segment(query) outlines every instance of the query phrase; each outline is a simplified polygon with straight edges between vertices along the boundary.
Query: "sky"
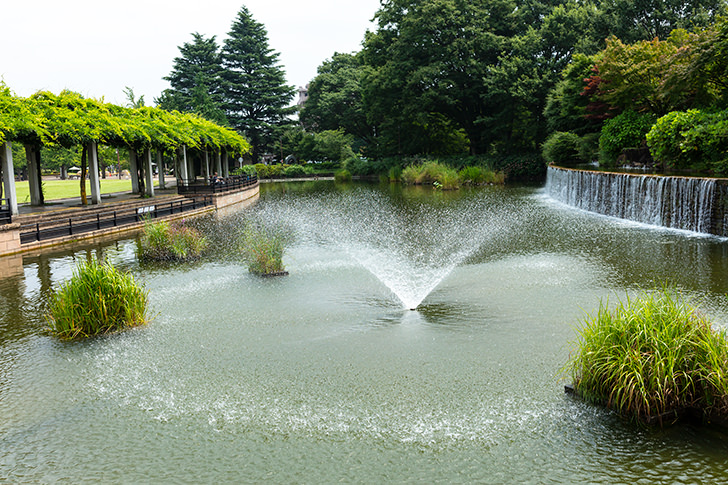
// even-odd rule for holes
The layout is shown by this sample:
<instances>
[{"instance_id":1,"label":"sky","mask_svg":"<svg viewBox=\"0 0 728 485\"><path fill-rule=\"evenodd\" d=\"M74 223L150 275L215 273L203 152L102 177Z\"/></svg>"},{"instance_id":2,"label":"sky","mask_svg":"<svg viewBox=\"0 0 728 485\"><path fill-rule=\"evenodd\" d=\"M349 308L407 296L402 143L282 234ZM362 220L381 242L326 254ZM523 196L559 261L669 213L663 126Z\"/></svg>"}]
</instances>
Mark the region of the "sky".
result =
<instances>
[{"instance_id":1,"label":"sky","mask_svg":"<svg viewBox=\"0 0 728 485\"><path fill-rule=\"evenodd\" d=\"M57 93L67 88L85 96L123 105L126 101L123 88L130 87L137 96L144 94L146 105L154 105L153 99L170 85L161 78L170 74L174 58L179 56L179 46L192 40L192 32L198 32L207 37L214 35L221 45L241 7L246 5L253 18L266 27L270 47L280 54L279 63L286 73L288 85L303 86L315 77L317 68L336 52L348 53L360 50L366 29L374 30L372 19L379 6L379 0L176 0L10 0L4 2L0 30L0 77L17 96L28 96L42 89Z\"/></svg>"}]
</instances>

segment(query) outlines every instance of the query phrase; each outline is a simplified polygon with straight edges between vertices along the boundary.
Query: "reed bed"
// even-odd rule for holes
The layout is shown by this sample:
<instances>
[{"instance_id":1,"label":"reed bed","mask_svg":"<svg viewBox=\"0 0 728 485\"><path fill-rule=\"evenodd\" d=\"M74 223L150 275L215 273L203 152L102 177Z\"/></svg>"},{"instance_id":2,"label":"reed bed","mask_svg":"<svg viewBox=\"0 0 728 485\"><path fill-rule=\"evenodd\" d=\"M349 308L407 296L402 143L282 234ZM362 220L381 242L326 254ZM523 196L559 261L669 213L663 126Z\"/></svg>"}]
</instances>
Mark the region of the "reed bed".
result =
<instances>
[{"instance_id":1,"label":"reed bed","mask_svg":"<svg viewBox=\"0 0 728 485\"><path fill-rule=\"evenodd\" d=\"M266 275L281 274L285 273L285 268L282 260L287 242L288 238L282 233L277 233L270 229L258 227L248 224L243 232L240 245L243 258L247 261L249 272L260 275Z\"/></svg>"},{"instance_id":2,"label":"reed bed","mask_svg":"<svg viewBox=\"0 0 728 485\"><path fill-rule=\"evenodd\" d=\"M637 297L619 301L615 308L609 310L608 303L602 302L596 316L587 316L583 326L579 331L578 349L566 365L565 370L573 380L575 391L587 401L604 404L622 415L643 423L677 419L687 411L696 411L704 417L725 419L728 415L728 346L725 330L715 330L708 319L671 289L652 293L644 292Z\"/></svg>"},{"instance_id":3,"label":"reed bed","mask_svg":"<svg viewBox=\"0 0 728 485\"><path fill-rule=\"evenodd\" d=\"M143 260L166 261L185 261L199 258L208 246L208 240L197 230L188 226L183 222L170 224L166 221L145 221L142 235L138 242L137 249L138 257Z\"/></svg>"},{"instance_id":4,"label":"reed bed","mask_svg":"<svg viewBox=\"0 0 728 485\"><path fill-rule=\"evenodd\" d=\"M94 260L77 265L72 277L53 292L46 317L52 333L63 339L76 339L117 332L127 328L147 324L148 293L143 287L137 284L131 274L120 271L109 264L100 263Z\"/></svg>"}]
</instances>

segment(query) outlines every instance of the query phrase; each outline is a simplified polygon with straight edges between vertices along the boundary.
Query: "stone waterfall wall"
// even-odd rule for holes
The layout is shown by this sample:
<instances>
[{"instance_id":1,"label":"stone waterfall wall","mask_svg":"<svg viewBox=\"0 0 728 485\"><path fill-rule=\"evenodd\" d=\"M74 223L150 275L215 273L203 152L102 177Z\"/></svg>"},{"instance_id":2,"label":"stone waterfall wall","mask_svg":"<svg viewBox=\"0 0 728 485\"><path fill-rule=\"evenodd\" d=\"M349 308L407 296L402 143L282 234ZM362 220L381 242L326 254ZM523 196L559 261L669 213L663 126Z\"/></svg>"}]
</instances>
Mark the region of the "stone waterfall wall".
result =
<instances>
[{"instance_id":1,"label":"stone waterfall wall","mask_svg":"<svg viewBox=\"0 0 728 485\"><path fill-rule=\"evenodd\" d=\"M658 226L711 234L728 238L728 179L642 175L567 169L550 166L547 175L547 191L551 197L571 206L605 215Z\"/></svg>"}]
</instances>

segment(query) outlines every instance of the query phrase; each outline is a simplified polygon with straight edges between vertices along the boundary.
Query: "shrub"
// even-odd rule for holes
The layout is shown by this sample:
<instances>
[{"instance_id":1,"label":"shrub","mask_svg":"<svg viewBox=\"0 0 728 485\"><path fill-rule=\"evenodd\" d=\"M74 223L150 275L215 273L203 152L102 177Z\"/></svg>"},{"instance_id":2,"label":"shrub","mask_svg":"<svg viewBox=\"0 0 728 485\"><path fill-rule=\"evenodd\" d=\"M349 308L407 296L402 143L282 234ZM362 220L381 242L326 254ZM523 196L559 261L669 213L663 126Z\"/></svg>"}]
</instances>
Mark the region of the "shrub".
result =
<instances>
[{"instance_id":1,"label":"shrub","mask_svg":"<svg viewBox=\"0 0 728 485\"><path fill-rule=\"evenodd\" d=\"M697 110L689 110L680 112L672 112L658 119L647 135L647 142L653 157L670 168L675 169L703 170L707 167L720 175L728 173L728 111L704 112Z\"/></svg>"},{"instance_id":2,"label":"shrub","mask_svg":"<svg viewBox=\"0 0 728 485\"><path fill-rule=\"evenodd\" d=\"M561 165L570 166L582 161L581 154L581 147L582 145L580 137L574 133L568 132L555 132L548 137L544 143L542 149L543 158L550 163L556 163Z\"/></svg>"},{"instance_id":3,"label":"shrub","mask_svg":"<svg viewBox=\"0 0 728 485\"><path fill-rule=\"evenodd\" d=\"M352 176L348 170L344 169L337 171L334 175L335 182L341 183L344 182L349 182L352 180Z\"/></svg>"},{"instance_id":4,"label":"shrub","mask_svg":"<svg viewBox=\"0 0 728 485\"><path fill-rule=\"evenodd\" d=\"M249 176L258 175L258 173L254 165L243 165L243 166L236 169L232 172L232 175L247 175Z\"/></svg>"},{"instance_id":5,"label":"shrub","mask_svg":"<svg viewBox=\"0 0 728 485\"><path fill-rule=\"evenodd\" d=\"M505 182L534 182L543 180L545 178L547 166L540 154L524 154L522 155L515 155L499 158L493 165L495 169L501 171L504 175Z\"/></svg>"},{"instance_id":6,"label":"shrub","mask_svg":"<svg viewBox=\"0 0 728 485\"><path fill-rule=\"evenodd\" d=\"M617 159L625 148L637 148L644 145L647 134L656 120L655 116L649 113L641 114L628 110L613 118L606 121L602 128L599 145L600 149L600 162L607 166L612 166L616 164Z\"/></svg>"},{"instance_id":7,"label":"shrub","mask_svg":"<svg viewBox=\"0 0 728 485\"><path fill-rule=\"evenodd\" d=\"M579 347L565 368L573 380L576 392L587 401L604 404L625 416L641 422L650 422L653 417L677 416L687 409L700 409L707 417L728 412L728 345L724 331L717 332L712 329L710 322L688 303L680 301L673 291L664 290L653 294L642 293L637 299L628 299L610 311L607 304L602 303L596 316L587 316L585 324L579 331Z\"/></svg>"},{"instance_id":8,"label":"shrub","mask_svg":"<svg viewBox=\"0 0 728 485\"><path fill-rule=\"evenodd\" d=\"M260 275L269 275L286 272L282 260L287 239L284 235L274 233L273 231L248 225L243 232L241 243L241 249L244 259L247 260L249 272Z\"/></svg>"},{"instance_id":9,"label":"shrub","mask_svg":"<svg viewBox=\"0 0 728 485\"><path fill-rule=\"evenodd\" d=\"M145 221L142 235L137 244L137 253L139 258L143 260L174 260L181 261L199 258L208 245L208 241L199 231L184 224L184 222L171 224L166 221Z\"/></svg>"},{"instance_id":10,"label":"shrub","mask_svg":"<svg viewBox=\"0 0 728 485\"><path fill-rule=\"evenodd\" d=\"M398 166L394 166L389 169L387 178L389 182L397 182L401 181L402 177L402 168Z\"/></svg>"},{"instance_id":11,"label":"shrub","mask_svg":"<svg viewBox=\"0 0 728 485\"><path fill-rule=\"evenodd\" d=\"M46 317L52 333L63 339L82 338L115 332L147 323L148 293L140 286L136 284L132 275L118 270L109 264L103 264L93 260L77 266L71 278L52 293Z\"/></svg>"},{"instance_id":12,"label":"shrub","mask_svg":"<svg viewBox=\"0 0 728 485\"><path fill-rule=\"evenodd\" d=\"M270 176L269 166L266 165L262 163L259 163L254 165L256 172L260 178L269 178Z\"/></svg>"},{"instance_id":13,"label":"shrub","mask_svg":"<svg viewBox=\"0 0 728 485\"><path fill-rule=\"evenodd\" d=\"M281 164L272 164L274 165L269 165L267 166L268 170L268 177L272 178L275 177L282 177L284 173L286 166L285 166Z\"/></svg>"},{"instance_id":14,"label":"shrub","mask_svg":"<svg viewBox=\"0 0 728 485\"><path fill-rule=\"evenodd\" d=\"M284 169L283 174L285 177L289 178L302 177L306 175L306 172L303 166L297 165L290 165Z\"/></svg>"}]
</instances>

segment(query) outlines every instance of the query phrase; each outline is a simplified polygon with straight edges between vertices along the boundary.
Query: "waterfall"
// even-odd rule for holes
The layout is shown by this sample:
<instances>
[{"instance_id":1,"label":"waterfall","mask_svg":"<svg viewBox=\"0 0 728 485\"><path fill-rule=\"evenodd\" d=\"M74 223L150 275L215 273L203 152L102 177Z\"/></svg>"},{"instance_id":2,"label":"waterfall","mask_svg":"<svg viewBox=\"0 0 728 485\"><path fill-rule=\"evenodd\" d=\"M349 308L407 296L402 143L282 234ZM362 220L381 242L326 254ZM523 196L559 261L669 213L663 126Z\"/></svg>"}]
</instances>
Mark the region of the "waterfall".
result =
<instances>
[{"instance_id":1,"label":"waterfall","mask_svg":"<svg viewBox=\"0 0 728 485\"><path fill-rule=\"evenodd\" d=\"M563 169L556 167L548 167L546 191L553 198L568 205L588 211L647 224L723 236L723 218L715 213L722 210L723 205L718 201L725 192L715 179L683 177L642 175Z\"/></svg>"}]
</instances>

